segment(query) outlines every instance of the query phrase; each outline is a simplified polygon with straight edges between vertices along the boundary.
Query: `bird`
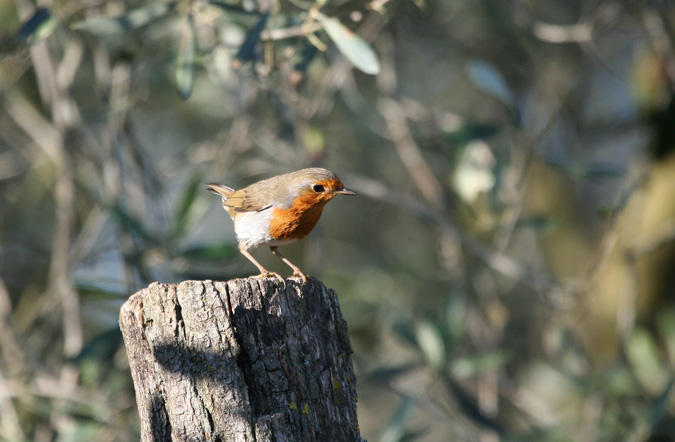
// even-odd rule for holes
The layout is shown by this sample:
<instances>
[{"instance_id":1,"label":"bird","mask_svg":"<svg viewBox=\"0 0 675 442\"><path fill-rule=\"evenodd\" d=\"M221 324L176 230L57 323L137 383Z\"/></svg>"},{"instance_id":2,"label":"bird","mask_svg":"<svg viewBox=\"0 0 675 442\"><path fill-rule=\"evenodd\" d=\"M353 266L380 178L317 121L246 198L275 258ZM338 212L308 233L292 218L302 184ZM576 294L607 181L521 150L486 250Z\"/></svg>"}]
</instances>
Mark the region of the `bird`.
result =
<instances>
[{"instance_id":1,"label":"bird","mask_svg":"<svg viewBox=\"0 0 675 442\"><path fill-rule=\"evenodd\" d=\"M256 277L275 277L285 285L285 280L277 273L269 271L254 258L248 250L266 244L272 253L277 256L293 270L293 277L299 277L304 285L307 281L307 275L278 251L278 246L295 242L303 238L311 232L319 220L325 205L337 195L356 195L355 191L345 188L338 176L325 168L309 168L265 179L238 190L221 184L213 183L206 184L207 190L222 197L222 206L232 219L238 242L239 251L258 268L261 273Z\"/></svg>"}]
</instances>

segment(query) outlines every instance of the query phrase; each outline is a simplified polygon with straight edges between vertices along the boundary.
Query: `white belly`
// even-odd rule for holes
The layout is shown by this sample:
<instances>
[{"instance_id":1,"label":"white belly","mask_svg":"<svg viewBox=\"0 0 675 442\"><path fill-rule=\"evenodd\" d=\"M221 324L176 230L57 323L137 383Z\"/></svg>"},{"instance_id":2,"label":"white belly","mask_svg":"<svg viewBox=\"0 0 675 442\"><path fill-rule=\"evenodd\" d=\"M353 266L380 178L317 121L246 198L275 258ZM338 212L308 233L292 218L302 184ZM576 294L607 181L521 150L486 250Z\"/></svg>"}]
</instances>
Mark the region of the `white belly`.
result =
<instances>
[{"instance_id":1,"label":"white belly","mask_svg":"<svg viewBox=\"0 0 675 442\"><path fill-rule=\"evenodd\" d=\"M269 234L269 227L273 212L272 208L258 212L250 212L236 213L235 232L240 243L246 248L253 248L262 245L278 246L294 242L296 240L274 240Z\"/></svg>"},{"instance_id":2,"label":"white belly","mask_svg":"<svg viewBox=\"0 0 675 442\"><path fill-rule=\"evenodd\" d=\"M268 244L272 239L268 232L273 211L270 209L257 212L236 213L235 231L238 240L247 248L256 247L262 244Z\"/></svg>"}]
</instances>

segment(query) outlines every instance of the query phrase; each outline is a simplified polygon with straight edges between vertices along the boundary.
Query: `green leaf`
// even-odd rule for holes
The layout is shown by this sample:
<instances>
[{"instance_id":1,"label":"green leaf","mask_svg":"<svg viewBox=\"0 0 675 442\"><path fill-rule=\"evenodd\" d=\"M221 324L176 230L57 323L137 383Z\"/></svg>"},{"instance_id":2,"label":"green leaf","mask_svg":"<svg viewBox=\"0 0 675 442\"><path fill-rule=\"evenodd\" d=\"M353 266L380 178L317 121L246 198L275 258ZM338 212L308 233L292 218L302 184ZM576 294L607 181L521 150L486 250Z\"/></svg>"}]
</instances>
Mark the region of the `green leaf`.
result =
<instances>
[{"instance_id":1,"label":"green leaf","mask_svg":"<svg viewBox=\"0 0 675 442\"><path fill-rule=\"evenodd\" d=\"M458 378L464 378L476 375L486 371L490 371L500 367L506 363L510 358L506 353L499 351L468 357L457 359L453 365L452 374Z\"/></svg>"},{"instance_id":2,"label":"green leaf","mask_svg":"<svg viewBox=\"0 0 675 442\"><path fill-rule=\"evenodd\" d=\"M236 55L237 60L247 61L255 59L256 50L255 50L260 39L260 35L265 28L269 17L269 13L265 13L256 24L249 32Z\"/></svg>"},{"instance_id":3,"label":"green leaf","mask_svg":"<svg viewBox=\"0 0 675 442\"><path fill-rule=\"evenodd\" d=\"M652 428L656 427L666 414L668 411L669 405L671 402L671 396L675 382L675 378L671 374L671 376L665 387L659 396L651 411L650 419Z\"/></svg>"},{"instance_id":4,"label":"green leaf","mask_svg":"<svg viewBox=\"0 0 675 442\"><path fill-rule=\"evenodd\" d=\"M177 3L177 0L165 3L154 3L134 9L124 15L112 17L103 16L95 17L73 24L72 28L85 31L100 36L104 36L139 28L164 15Z\"/></svg>"},{"instance_id":5,"label":"green leaf","mask_svg":"<svg viewBox=\"0 0 675 442\"><path fill-rule=\"evenodd\" d=\"M19 44L25 44L33 37L34 42L42 40L52 33L56 26L57 22L52 16L50 10L45 8L37 8L34 13L24 24L19 30L14 37L14 43Z\"/></svg>"},{"instance_id":6,"label":"green leaf","mask_svg":"<svg viewBox=\"0 0 675 442\"><path fill-rule=\"evenodd\" d=\"M659 336L664 343L671 360L675 360L675 307L670 306L660 309L656 314L656 325Z\"/></svg>"},{"instance_id":7,"label":"green leaf","mask_svg":"<svg viewBox=\"0 0 675 442\"><path fill-rule=\"evenodd\" d=\"M454 144L466 144L474 140L479 139L484 140L489 138L499 132L500 128L497 126L477 123L475 124L470 124L464 125L456 131L449 132L445 132L440 136L442 140Z\"/></svg>"},{"instance_id":8,"label":"green leaf","mask_svg":"<svg viewBox=\"0 0 675 442\"><path fill-rule=\"evenodd\" d=\"M523 229L532 230L537 233L542 234L549 233L553 231L559 226L559 222L557 218L550 216L534 216L527 218L522 218L518 219L515 225L515 229Z\"/></svg>"},{"instance_id":9,"label":"green leaf","mask_svg":"<svg viewBox=\"0 0 675 442\"><path fill-rule=\"evenodd\" d=\"M382 384L389 384L393 382L399 377L410 373L415 369L419 368L419 364L417 362L408 363L389 367L377 368L370 371L367 374L369 378L373 379Z\"/></svg>"},{"instance_id":10,"label":"green leaf","mask_svg":"<svg viewBox=\"0 0 675 442\"><path fill-rule=\"evenodd\" d=\"M637 395L641 392L635 378L632 374L627 366L624 365L620 367L615 367L604 372L602 379L602 388L607 392L608 396L613 396L616 398L632 395Z\"/></svg>"},{"instance_id":11,"label":"green leaf","mask_svg":"<svg viewBox=\"0 0 675 442\"><path fill-rule=\"evenodd\" d=\"M600 180L617 178L622 177L625 173L624 169L610 164L578 162L578 161L559 159L552 159L548 158L547 162L564 170L564 172L572 176L573 178L583 180Z\"/></svg>"},{"instance_id":12,"label":"green leaf","mask_svg":"<svg viewBox=\"0 0 675 442\"><path fill-rule=\"evenodd\" d=\"M510 106L516 103L515 97L503 77L492 64L484 60L473 60L469 63L468 70L469 78L476 87L482 91L498 99L504 103Z\"/></svg>"},{"instance_id":13,"label":"green leaf","mask_svg":"<svg viewBox=\"0 0 675 442\"><path fill-rule=\"evenodd\" d=\"M394 323L392 329L395 334L406 344L410 345L413 349L418 347L414 332L408 324L407 322L400 320Z\"/></svg>"},{"instance_id":14,"label":"green leaf","mask_svg":"<svg viewBox=\"0 0 675 442\"><path fill-rule=\"evenodd\" d=\"M406 396L393 415L382 434L380 438L380 442L402 442L406 433L405 428L407 423L411 416L417 401L413 398L409 396Z\"/></svg>"},{"instance_id":15,"label":"green leaf","mask_svg":"<svg viewBox=\"0 0 675 442\"><path fill-rule=\"evenodd\" d=\"M182 33L181 43L176 61L176 86L178 94L182 100L186 101L191 95L194 87L195 55L195 48L196 44L195 31L192 21L189 17L185 20Z\"/></svg>"},{"instance_id":16,"label":"green leaf","mask_svg":"<svg viewBox=\"0 0 675 442\"><path fill-rule=\"evenodd\" d=\"M97 440L101 438L101 434L105 434L102 429L101 423L103 423L103 419L98 419L102 422L96 423L96 419L92 422L91 414L95 412L88 410L82 414L82 410L86 407L78 407L71 405L65 409L67 410L58 410L63 414L67 415L71 418L80 418L78 419L73 419L76 424L69 427L59 434L58 441L70 441Z\"/></svg>"},{"instance_id":17,"label":"green leaf","mask_svg":"<svg viewBox=\"0 0 675 442\"><path fill-rule=\"evenodd\" d=\"M418 428L420 429L411 430L407 430L404 434L400 439L400 442L411 442L420 439L428 432L428 428Z\"/></svg>"},{"instance_id":18,"label":"green leaf","mask_svg":"<svg viewBox=\"0 0 675 442\"><path fill-rule=\"evenodd\" d=\"M181 197L174 215L175 225L173 230L174 236L180 236L191 223L193 219L192 215L195 210L198 194L200 194L203 187L201 175L195 175L192 179L185 188L185 189Z\"/></svg>"},{"instance_id":19,"label":"green leaf","mask_svg":"<svg viewBox=\"0 0 675 442\"><path fill-rule=\"evenodd\" d=\"M438 371L442 371L445 367L446 363L446 349L442 334L437 325L428 320L424 320L417 323L415 334L418 345L424 354L427 362L432 368Z\"/></svg>"},{"instance_id":20,"label":"green leaf","mask_svg":"<svg viewBox=\"0 0 675 442\"><path fill-rule=\"evenodd\" d=\"M129 294L101 287L95 282L76 281L75 286L78 293L83 299L96 300L124 300L128 298Z\"/></svg>"},{"instance_id":21,"label":"green leaf","mask_svg":"<svg viewBox=\"0 0 675 442\"><path fill-rule=\"evenodd\" d=\"M139 237L150 242L156 243L155 239L145 228L140 221L132 216L119 206L110 207L111 214L119 223L121 227L125 232L137 235Z\"/></svg>"},{"instance_id":22,"label":"green leaf","mask_svg":"<svg viewBox=\"0 0 675 442\"><path fill-rule=\"evenodd\" d=\"M106 361L111 359L123 343L122 335L120 331L119 327L115 327L99 334L92 339L83 347L81 351L73 360L74 363L78 364L82 363L85 359L95 359L101 361Z\"/></svg>"},{"instance_id":23,"label":"green leaf","mask_svg":"<svg viewBox=\"0 0 675 442\"><path fill-rule=\"evenodd\" d=\"M466 307L464 297L461 293L453 293L449 296L445 311L445 326L448 339L448 347L451 349L459 342L464 334L465 328Z\"/></svg>"},{"instance_id":24,"label":"green leaf","mask_svg":"<svg viewBox=\"0 0 675 442\"><path fill-rule=\"evenodd\" d=\"M632 370L639 382L641 386L651 392L658 391L665 381L664 367L660 358L658 347L650 333L644 329L638 327L627 340L626 344L626 354Z\"/></svg>"},{"instance_id":25,"label":"green leaf","mask_svg":"<svg viewBox=\"0 0 675 442\"><path fill-rule=\"evenodd\" d=\"M319 14L317 18L331 39L344 56L358 69L367 74L374 75L380 73L380 65L375 53L369 44L342 24L338 19Z\"/></svg>"},{"instance_id":26,"label":"green leaf","mask_svg":"<svg viewBox=\"0 0 675 442\"><path fill-rule=\"evenodd\" d=\"M298 52L297 61L295 65L295 70L301 72L305 73L311 63L319 52L317 47L311 44L307 40L303 40L302 49Z\"/></svg>"}]
</instances>

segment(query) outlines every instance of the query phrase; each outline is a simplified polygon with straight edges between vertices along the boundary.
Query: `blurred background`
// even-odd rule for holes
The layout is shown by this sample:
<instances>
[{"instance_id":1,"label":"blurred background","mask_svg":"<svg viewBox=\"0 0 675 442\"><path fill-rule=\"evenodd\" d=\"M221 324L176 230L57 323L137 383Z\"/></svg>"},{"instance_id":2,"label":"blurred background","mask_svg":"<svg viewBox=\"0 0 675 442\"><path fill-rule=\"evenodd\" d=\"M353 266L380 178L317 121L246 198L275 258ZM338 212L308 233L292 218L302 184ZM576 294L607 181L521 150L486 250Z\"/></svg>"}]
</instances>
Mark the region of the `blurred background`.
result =
<instances>
[{"instance_id":1,"label":"blurred background","mask_svg":"<svg viewBox=\"0 0 675 442\"><path fill-rule=\"evenodd\" d=\"M126 297L154 281L221 280L252 275L257 270L238 253L231 222L203 183L215 181L239 188L264 178L314 165L331 169L360 196L332 201L314 232L304 241L282 248L285 255L338 293L353 345L362 436L372 442L434 441L675 441L675 106L675 7L671 1L571 0L257 0L147 2L130 0L0 0L0 439L10 441L138 441L139 430L132 382L116 317ZM290 270L264 248L253 254L272 270L288 274Z\"/></svg>"}]
</instances>

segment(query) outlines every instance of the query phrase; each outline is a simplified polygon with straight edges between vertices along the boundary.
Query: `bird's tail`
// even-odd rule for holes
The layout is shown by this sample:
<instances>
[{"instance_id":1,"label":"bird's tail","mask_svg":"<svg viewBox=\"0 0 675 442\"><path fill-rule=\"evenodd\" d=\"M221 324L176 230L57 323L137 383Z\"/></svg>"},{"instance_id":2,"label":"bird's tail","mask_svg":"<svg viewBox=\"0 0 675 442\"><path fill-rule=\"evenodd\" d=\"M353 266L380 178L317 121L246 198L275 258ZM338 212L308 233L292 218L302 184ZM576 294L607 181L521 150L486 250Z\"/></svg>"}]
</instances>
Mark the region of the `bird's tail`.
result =
<instances>
[{"instance_id":1,"label":"bird's tail","mask_svg":"<svg viewBox=\"0 0 675 442\"><path fill-rule=\"evenodd\" d=\"M218 195L222 197L223 201L226 201L228 197L231 193L235 191L235 190L229 187L220 184L212 183L207 184L207 190Z\"/></svg>"}]
</instances>

